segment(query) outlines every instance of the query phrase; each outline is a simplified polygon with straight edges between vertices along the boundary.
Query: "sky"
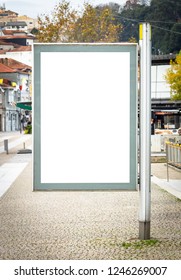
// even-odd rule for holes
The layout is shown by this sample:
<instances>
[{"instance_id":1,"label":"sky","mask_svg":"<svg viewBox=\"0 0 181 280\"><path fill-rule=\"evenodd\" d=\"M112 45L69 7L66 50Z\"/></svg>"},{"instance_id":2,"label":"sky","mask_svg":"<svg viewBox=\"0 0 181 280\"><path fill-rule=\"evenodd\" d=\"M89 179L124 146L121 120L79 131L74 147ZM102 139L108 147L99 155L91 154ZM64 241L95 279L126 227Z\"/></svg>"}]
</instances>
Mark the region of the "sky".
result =
<instances>
[{"instance_id":1,"label":"sky","mask_svg":"<svg viewBox=\"0 0 181 280\"><path fill-rule=\"evenodd\" d=\"M37 17L37 15L45 14L49 13L54 10L55 5L62 1L60 0L11 0L0 0L0 4L2 7L4 3L7 10L11 10L18 13L20 15L26 15L30 17L35 18ZM104 4L106 4L110 2L117 3L120 5L126 4L126 0L87 0L89 1L81 0L71 0L66 2L71 2L71 6L77 10L82 8L84 3L84 2L88 2L93 5Z\"/></svg>"}]
</instances>

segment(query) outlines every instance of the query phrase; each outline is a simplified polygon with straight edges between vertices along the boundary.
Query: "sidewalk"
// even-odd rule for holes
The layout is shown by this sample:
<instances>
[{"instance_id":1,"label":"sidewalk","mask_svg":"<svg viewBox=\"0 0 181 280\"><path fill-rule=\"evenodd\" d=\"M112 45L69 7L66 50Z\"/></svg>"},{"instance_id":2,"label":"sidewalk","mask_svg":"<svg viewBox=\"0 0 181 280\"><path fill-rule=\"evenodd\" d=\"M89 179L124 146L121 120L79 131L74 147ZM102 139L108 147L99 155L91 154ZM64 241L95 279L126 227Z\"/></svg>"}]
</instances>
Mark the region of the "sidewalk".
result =
<instances>
[{"instance_id":1,"label":"sidewalk","mask_svg":"<svg viewBox=\"0 0 181 280\"><path fill-rule=\"evenodd\" d=\"M9 154L1 153L0 157L3 156L3 160L0 164L0 169L5 164L26 163L26 165L5 193L0 200L0 259L66 259L83 260L120 259L181 259L181 201L176 197L161 189L152 179L151 190L151 238L155 240L155 245L149 245L149 243L142 243L138 240L139 230L138 218L139 208L139 195L137 191L133 192L120 191L106 192L102 191L96 192L92 192L80 191L82 192L70 191L32 192L32 154ZM166 165L153 163L152 170L153 177L159 179L165 186L166 174ZM181 182L181 172L170 168L170 181ZM0 179L0 189L2 185L2 181Z\"/></svg>"},{"instance_id":2,"label":"sidewalk","mask_svg":"<svg viewBox=\"0 0 181 280\"><path fill-rule=\"evenodd\" d=\"M164 190L168 192L173 195L179 199L181 199L181 170L179 170L171 166L168 167L168 174L167 171L167 167L166 163L153 163L151 166L152 175L151 180L154 183Z\"/></svg>"},{"instance_id":3,"label":"sidewalk","mask_svg":"<svg viewBox=\"0 0 181 280\"><path fill-rule=\"evenodd\" d=\"M21 135L19 131L14 131L16 132L0 132L0 154L4 153L4 140L8 139L8 147L10 151L11 149L11 154L16 153L18 148L23 149L23 144L25 143L32 138L32 136L27 134L21 133ZM16 148L16 150L13 150L13 148Z\"/></svg>"},{"instance_id":4,"label":"sidewalk","mask_svg":"<svg viewBox=\"0 0 181 280\"><path fill-rule=\"evenodd\" d=\"M26 156L17 155L18 150L25 149L23 148L31 147L31 141L32 136L28 135L20 134L20 132L0 132L0 197L6 192L11 185L21 173L27 165L31 158ZM8 138L8 155L4 150L4 140Z\"/></svg>"}]
</instances>

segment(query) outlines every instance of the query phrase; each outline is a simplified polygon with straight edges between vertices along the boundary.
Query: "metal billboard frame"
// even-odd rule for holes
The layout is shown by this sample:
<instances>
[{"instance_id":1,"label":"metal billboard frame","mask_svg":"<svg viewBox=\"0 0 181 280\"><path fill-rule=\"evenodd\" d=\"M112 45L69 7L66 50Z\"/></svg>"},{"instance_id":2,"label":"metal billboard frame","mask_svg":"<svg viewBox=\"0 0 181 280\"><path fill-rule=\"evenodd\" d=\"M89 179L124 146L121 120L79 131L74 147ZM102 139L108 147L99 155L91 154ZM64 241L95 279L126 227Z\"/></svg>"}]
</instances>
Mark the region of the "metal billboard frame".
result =
<instances>
[{"instance_id":1,"label":"metal billboard frame","mask_svg":"<svg viewBox=\"0 0 181 280\"><path fill-rule=\"evenodd\" d=\"M44 190L128 190L132 191L137 189L137 112L137 92L138 82L137 78L138 60L138 48L137 44L43 44L35 43L33 46L33 70L34 68L33 75L34 82L33 91L33 135L34 140L33 143L33 190L37 191ZM130 114L129 119L130 124L129 139L126 139L126 135L122 135L125 137L125 141L129 141L130 152L129 155L129 182L87 182L70 182L42 182L41 174L42 166L41 158L42 160L41 143L45 140L41 139L41 128L42 124L41 113L42 109L41 107L43 97L41 92L42 82L41 71L42 73L41 64L41 58L43 53L53 53L57 54L62 53L67 53L129 53L130 59L130 82L129 86L130 92L130 99L129 110ZM54 135L52 135L52 145L54 145L54 140L56 136L56 130ZM120 106L120 111L122 106L124 106L124 99L123 102ZM123 122L123 120L120 120L120 129ZM120 64L120 68L125 66ZM111 69L107 69L107 71L112 71ZM120 170L120 172L124 172L124 170ZM120 85L120 91L121 89L121 83ZM48 113L48 107L47 109L47 115ZM53 162L52 167L53 169Z\"/></svg>"}]
</instances>

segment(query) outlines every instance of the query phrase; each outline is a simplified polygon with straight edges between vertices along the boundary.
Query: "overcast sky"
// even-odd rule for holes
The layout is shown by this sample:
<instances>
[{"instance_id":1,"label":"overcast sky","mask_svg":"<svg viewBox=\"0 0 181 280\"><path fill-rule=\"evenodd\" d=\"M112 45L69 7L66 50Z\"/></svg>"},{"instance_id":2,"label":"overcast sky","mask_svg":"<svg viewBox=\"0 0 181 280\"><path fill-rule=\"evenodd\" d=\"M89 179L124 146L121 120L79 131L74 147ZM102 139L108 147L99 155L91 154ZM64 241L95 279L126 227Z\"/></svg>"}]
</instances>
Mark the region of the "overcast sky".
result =
<instances>
[{"instance_id":1,"label":"overcast sky","mask_svg":"<svg viewBox=\"0 0 181 280\"><path fill-rule=\"evenodd\" d=\"M0 5L2 6L4 2L7 10L11 10L18 13L20 15L26 15L30 17L36 18L38 14L39 15L46 13L46 14L52 11L57 3L62 2L58 0L0 0ZM71 0L67 2L70 2L72 6L73 7L77 9L83 7L83 3L85 2L89 2L89 3L94 5L101 4L105 4L111 2L117 3L121 5L126 3L126 0L99 0L91 0L87 1L83 0Z\"/></svg>"}]
</instances>

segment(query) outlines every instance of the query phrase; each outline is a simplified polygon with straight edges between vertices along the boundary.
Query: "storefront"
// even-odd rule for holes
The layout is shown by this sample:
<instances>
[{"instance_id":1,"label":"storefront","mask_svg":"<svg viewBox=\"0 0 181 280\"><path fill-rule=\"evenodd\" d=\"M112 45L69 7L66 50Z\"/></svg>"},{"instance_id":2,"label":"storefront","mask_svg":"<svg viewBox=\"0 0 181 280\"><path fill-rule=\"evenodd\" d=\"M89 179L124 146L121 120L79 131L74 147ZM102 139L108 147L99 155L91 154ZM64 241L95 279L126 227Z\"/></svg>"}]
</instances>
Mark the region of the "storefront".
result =
<instances>
[{"instance_id":1,"label":"storefront","mask_svg":"<svg viewBox=\"0 0 181 280\"><path fill-rule=\"evenodd\" d=\"M152 116L154 120L154 123L155 129L179 129L177 128L181 127L181 111L179 110L161 110L157 111L154 111L152 112Z\"/></svg>"}]
</instances>

